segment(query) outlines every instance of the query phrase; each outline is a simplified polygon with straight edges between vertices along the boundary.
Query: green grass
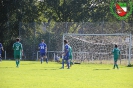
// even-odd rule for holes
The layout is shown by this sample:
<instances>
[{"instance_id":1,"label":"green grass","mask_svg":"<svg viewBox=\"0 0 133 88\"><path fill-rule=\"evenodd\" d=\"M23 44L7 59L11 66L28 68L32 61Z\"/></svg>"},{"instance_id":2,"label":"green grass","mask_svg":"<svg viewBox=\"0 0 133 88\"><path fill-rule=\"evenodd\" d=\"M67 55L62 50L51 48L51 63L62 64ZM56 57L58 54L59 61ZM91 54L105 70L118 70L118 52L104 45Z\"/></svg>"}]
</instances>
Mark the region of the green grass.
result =
<instances>
[{"instance_id":1,"label":"green grass","mask_svg":"<svg viewBox=\"0 0 133 88\"><path fill-rule=\"evenodd\" d=\"M15 63L15 61L3 61L1 62L0 63L0 88L133 88L133 67L128 67L120 65L120 69L119 70L115 69L112 69L113 65L97 64L76 64L71 67L71 69L66 69L68 68L63 69L59 69L61 66L62 65L54 62L49 62L47 65L46 63L40 64L40 62L38 61L21 61L20 66L19 68L16 68Z\"/></svg>"}]
</instances>

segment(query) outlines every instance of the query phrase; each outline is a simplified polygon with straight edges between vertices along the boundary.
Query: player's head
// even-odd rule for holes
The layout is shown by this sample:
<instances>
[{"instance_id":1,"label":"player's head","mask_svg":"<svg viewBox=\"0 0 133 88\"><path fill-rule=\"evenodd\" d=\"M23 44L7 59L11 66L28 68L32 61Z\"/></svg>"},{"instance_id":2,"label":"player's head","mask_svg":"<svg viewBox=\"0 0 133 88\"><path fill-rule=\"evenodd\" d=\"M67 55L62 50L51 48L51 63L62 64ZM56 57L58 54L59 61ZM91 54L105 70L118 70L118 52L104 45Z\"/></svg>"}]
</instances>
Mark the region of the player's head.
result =
<instances>
[{"instance_id":1,"label":"player's head","mask_svg":"<svg viewBox=\"0 0 133 88\"><path fill-rule=\"evenodd\" d=\"M115 48L117 48L117 45L115 45Z\"/></svg>"},{"instance_id":2,"label":"player's head","mask_svg":"<svg viewBox=\"0 0 133 88\"><path fill-rule=\"evenodd\" d=\"M44 39L42 39L41 42L44 42Z\"/></svg>"},{"instance_id":3,"label":"player's head","mask_svg":"<svg viewBox=\"0 0 133 88\"><path fill-rule=\"evenodd\" d=\"M16 41L19 42L20 40L20 38L16 38Z\"/></svg>"},{"instance_id":4,"label":"player's head","mask_svg":"<svg viewBox=\"0 0 133 88\"><path fill-rule=\"evenodd\" d=\"M64 40L64 43L67 44L69 42L66 40Z\"/></svg>"}]
</instances>

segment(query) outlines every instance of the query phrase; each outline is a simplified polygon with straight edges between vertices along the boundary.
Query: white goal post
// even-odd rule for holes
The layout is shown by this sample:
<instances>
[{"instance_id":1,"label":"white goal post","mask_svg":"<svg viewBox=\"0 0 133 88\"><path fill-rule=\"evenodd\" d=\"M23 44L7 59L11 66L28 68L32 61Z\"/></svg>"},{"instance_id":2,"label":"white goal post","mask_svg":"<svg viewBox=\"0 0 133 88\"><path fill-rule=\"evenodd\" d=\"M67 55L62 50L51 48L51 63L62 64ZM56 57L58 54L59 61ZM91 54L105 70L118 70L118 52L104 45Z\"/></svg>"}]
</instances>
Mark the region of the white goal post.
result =
<instances>
[{"instance_id":1,"label":"white goal post","mask_svg":"<svg viewBox=\"0 0 133 88\"><path fill-rule=\"evenodd\" d=\"M101 61L106 59L107 60L112 60L113 56L114 55L110 55L110 54L113 49L115 44L117 44L119 49L120 49L121 53L121 59L128 59L128 65L130 65L131 57L132 38L132 35L130 34L124 33L108 34L70 34L67 33L63 34L63 40L65 39L69 41L68 42L72 48L73 50L73 60L76 61L80 61L80 62L85 60L86 58L89 61L94 61L99 60ZM63 41L62 51L64 50L64 43Z\"/></svg>"}]
</instances>

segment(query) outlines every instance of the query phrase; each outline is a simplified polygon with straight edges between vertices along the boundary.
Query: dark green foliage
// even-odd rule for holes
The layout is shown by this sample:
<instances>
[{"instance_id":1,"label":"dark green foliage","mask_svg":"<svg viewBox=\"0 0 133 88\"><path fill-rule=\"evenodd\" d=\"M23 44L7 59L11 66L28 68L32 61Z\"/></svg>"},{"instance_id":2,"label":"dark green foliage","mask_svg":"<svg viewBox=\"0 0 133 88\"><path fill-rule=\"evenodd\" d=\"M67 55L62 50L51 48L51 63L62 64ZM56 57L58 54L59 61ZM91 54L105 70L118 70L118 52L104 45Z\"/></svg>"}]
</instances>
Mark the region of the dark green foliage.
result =
<instances>
[{"instance_id":1,"label":"dark green foliage","mask_svg":"<svg viewBox=\"0 0 133 88\"><path fill-rule=\"evenodd\" d=\"M46 22L47 24L47 26L49 26L51 22L104 22L102 21L114 22L118 21L110 12L110 8L109 8L111 0L43 0L43 2L36 0L0 0L0 42L3 43L4 47L7 52L11 52L11 53L7 53L11 58L12 56L12 44L15 42L15 38L17 37L21 37L23 41L24 40L22 36L20 35L21 29L22 31L21 27L23 28L21 24L25 23L42 22ZM46 42L48 43L51 42L52 44L56 44L54 43L59 41L57 39L58 36L55 36L54 33L56 33L60 32L60 35L61 37L64 32L77 32L78 30L76 29L78 26L77 24L75 28L75 29L65 28L61 25L60 24L61 28L59 29L57 28L59 27L54 25L55 27L51 29L48 29L48 32L43 36L46 38ZM33 39L34 33L34 25L33 28L29 27L25 28L26 32L23 36L25 36L25 39L29 39L30 42L33 43L34 37ZM126 22L133 22L133 13L129 18L124 21ZM55 49L54 47L50 47L50 50ZM69 26L71 27L73 25L66 24ZM50 39L46 36L51 36ZM40 30L36 28L36 31ZM129 26L133 26L132 24ZM66 25L65 23L63 25ZM56 30L58 31L53 31ZM52 41L47 41L50 40ZM120 1L122 0L118 0Z\"/></svg>"}]
</instances>

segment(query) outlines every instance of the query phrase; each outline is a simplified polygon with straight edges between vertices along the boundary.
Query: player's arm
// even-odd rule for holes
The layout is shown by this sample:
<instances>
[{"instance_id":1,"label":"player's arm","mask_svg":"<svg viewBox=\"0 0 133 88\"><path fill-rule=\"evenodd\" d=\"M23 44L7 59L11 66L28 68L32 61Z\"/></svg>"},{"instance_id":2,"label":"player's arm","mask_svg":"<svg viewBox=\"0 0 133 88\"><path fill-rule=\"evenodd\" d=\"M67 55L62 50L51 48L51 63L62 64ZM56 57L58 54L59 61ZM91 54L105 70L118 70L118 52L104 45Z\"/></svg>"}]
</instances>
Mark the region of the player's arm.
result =
<instances>
[{"instance_id":1,"label":"player's arm","mask_svg":"<svg viewBox=\"0 0 133 88\"><path fill-rule=\"evenodd\" d=\"M13 43L12 49L14 50L15 46L14 48L14 44Z\"/></svg>"},{"instance_id":2,"label":"player's arm","mask_svg":"<svg viewBox=\"0 0 133 88\"><path fill-rule=\"evenodd\" d=\"M3 52L4 50L4 48L2 47Z\"/></svg>"},{"instance_id":3,"label":"player's arm","mask_svg":"<svg viewBox=\"0 0 133 88\"><path fill-rule=\"evenodd\" d=\"M67 52L67 46L64 47L64 52L61 53L65 56Z\"/></svg>"},{"instance_id":4,"label":"player's arm","mask_svg":"<svg viewBox=\"0 0 133 88\"><path fill-rule=\"evenodd\" d=\"M2 44L0 42L0 46L3 51L4 51Z\"/></svg>"},{"instance_id":5,"label":"player's arm","mask_svg":"<svg viewBox=\"0 0 133 88\"><path fill-rule=\"evenodd\" d=\"M22 57L23 55L23 47L21 43L21 47Z\"/></svg>"},{"instance_id":6,"label":"player's arm","mask_svg":"<svg viewBox=\"0 0 133 88\"><path fill-rule=\"evenodd\" d=\"M40 43L38 46L38 49L40 49Z\"/></svg>"},{"instance_id":7,"label":"player's arm","mask_svg":"<svg viewBox=\"0 0 133 88\"><path fill-rule=\"evenodd\" d=\"M65 49L64 56L68 53L69 49L67 46Z\"/></svg>"},{"instance_id":8,"label":"player's arm","mask_svg":"<svg viewBox=\"0 0 133 88\"><path fill-rule=\"evenodd\" d=\"M112 55L114 52L114 48L112 51Z\"/></svg>"},{"instance_id":9,"label":"player's arm","mask_svg":"<svg viewBox=\"0 0 133 88\"><path fill-rule=\"evenodd\" d=\"M47 45L45 48L45 52L47 53Z\"/></svg>"},{"instance_id":10,"label":"player's arm","mask_svg":"<svg viewBox=\"0 0 133 88\"><path fill-rule=\"evenodd\" d=\"M121 54L119 49L119 59L121 59Z\"/></svg>"}]
</instances>

